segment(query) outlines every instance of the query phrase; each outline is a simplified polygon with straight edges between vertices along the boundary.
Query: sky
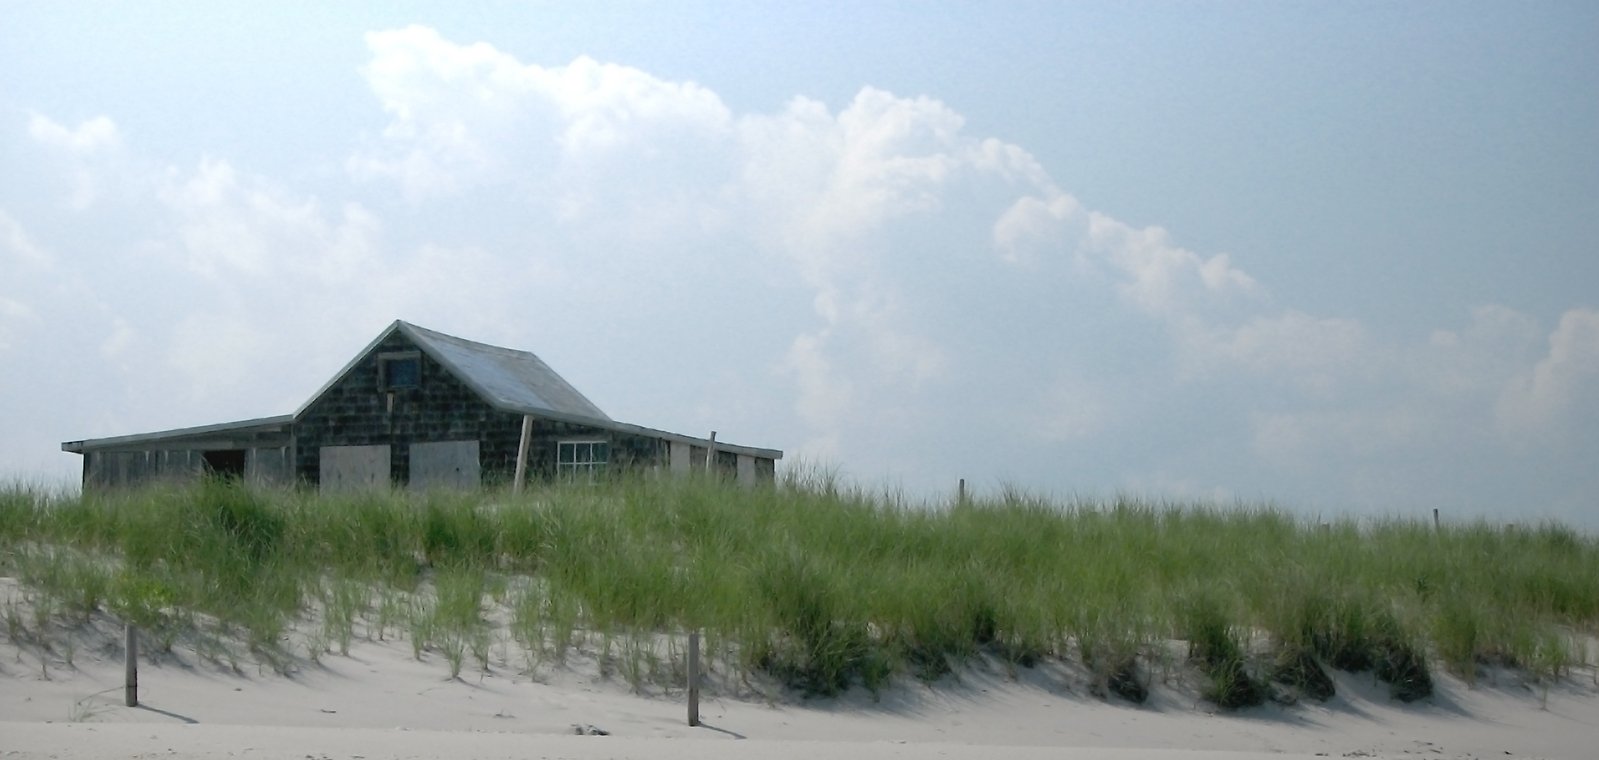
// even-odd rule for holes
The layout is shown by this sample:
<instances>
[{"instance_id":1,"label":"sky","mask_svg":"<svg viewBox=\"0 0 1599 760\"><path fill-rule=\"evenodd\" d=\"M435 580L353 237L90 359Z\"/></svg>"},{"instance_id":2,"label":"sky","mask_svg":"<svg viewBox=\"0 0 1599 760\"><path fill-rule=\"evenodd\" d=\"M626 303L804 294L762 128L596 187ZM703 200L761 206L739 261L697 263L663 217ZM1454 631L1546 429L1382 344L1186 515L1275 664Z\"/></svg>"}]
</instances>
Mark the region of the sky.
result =
<instances>
[{"instance_id":1,"label":"sky","mask_svg":"<svg viewBox=\"0 0 1599 760\"><path fill-rule=\"evenodd\" d=\"M1599 525L1599 5L1561 2L887 3L0 3L0 460L0 478L74 482L81 464L60 442L291 413L395 318L479 341L534 351L616 420L785 451L783 465L824 469L865 487L939 501L963 478L977 494L1011 488L1059 498L1272 504L1312 517L1396 515Z\"/></svg>"}]
</instances>

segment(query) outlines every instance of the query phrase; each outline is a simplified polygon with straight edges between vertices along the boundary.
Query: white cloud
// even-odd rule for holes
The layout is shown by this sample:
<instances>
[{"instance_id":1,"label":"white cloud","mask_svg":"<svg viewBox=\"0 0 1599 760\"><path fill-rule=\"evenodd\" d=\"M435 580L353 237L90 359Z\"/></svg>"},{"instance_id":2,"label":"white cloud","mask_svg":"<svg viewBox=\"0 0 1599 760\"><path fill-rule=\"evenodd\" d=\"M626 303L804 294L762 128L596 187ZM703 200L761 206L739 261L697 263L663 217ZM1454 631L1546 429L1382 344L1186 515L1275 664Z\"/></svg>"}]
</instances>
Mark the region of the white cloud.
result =
<instances>
[{"instance_id":1,"label":"white cloud","mask_svg":"<svg viewBox=\"0 0 1599 760\"><path fill-rule=\"evenodd\" d=\"M286 272L323 283L344 282L374 262L374 239L379 231L378 220L358 204L346 204L336 220L330 221L315 200L294 198L288 193L271 189L256 179L243 178L225 161L205 160L192 174L170 170L158 196L177 221L177 232L188 269L218 283L256 277L272 272Z\"/></svg>"},{"instance_id":2,"label":"white cloud","mask_svg":"<svg viewBox=\"0 0 1599 760\"><path fill-rule=\"evenodd\" d=\"M1190 321L1181 332L1189 370L1201 374L1232 369L1260 375L1284 377L1310 388L1325 390L1342 378L1365 376L1373 373L1380 356L1369 344L1365 329L1357 322L1348 319L1315 317L1296 310L1288 310L1276 315L1254 317L1235 327L1206 327Z\"/></svg>"},{"instance_id":3,"label":"white cloud","mask_svg":"<svg viewBox=\"0 0 1599 760\"><path fill-rule=\"evenodd\" d=\"M776 326L789 350L774 363L793 389L793 412L813 437L833 449L867 427L916 422L935 399L988 394L973 378L997 375L1006 391L1033 400L1029 378L985 365L1039 326L1095 321L1048 291L1106 287L1137 313L1164 323L1183 324L1258 296L1258 284L1224 255L1205 257L1177 246L1160 228L1137 229L1082 207L1058 189L1037 161L1021 147L965 134L964 118L942 102L865 87L836 113L820 102L799 96L773 114L732 114L715 94L691 82L669 82L635 69L580 58L560 67L525 64L487 45L458 45L421 26L367 36L373 59L363 71L390 120L382 135L364 145L348 164L357 178L393 180L414 203L439 195L512 192L556 234L614 237L618 229L661 250L694 251L709 235L795 276L810 293L811 322L758 320ZM1042 422L1035 409L1018 409L1012 425L1047 440L1076 440L1111 423L1107 406L1051 397ZM642 269L692 293L707 288L615 250L592 269L623 279ZM1018 266L1037 295L1028 301L971 308L970 296L1013 284ZM1082 377L1069 353L1040 361L1048 377Z\"/></svg>"},{"instance_id":4,"label":"white cloud","mask_svg":"<svg viewBox=\"0 0 1599 760\"><path fill-rule=\"evenodd\" d=\"M960 137L962 119L942 104L927 98L905 99L869 87L862 90L829 126L836 131L837 154L830 156L831 177L819 201L823 218L811 217L811 221L845 233L858 232L902 215L937 211L943 199L942 188L962 165L970 166L970 139Z\"/></svg>"},{"instance_id":5,"label":"white cloud","mask_svg":"<svg viewBox=\"0 0 1599 760\"><path fill-rule=\"evenodd\" d=\"M1146 314L1165 319L1180 319L1195 312L1262 295L1262 290L1254 278L1233 265L1226 253L1206 258L1172 243L1166 230L1158 227L1135 228L1101 213L1085 210L1074 197L1053 191L1044 196L1027 196L1017 199L994 224L992 233L995 246L1006 261L1018 264L1049 256L1067 255L1080 268L1103 268L1111 274L1123 299Z\"/></svg>"},{"instance_id":6,"label":"white cloud","mask_svg":"<svg viewBox=\"0 0 1599 760\"><path fill-rule=\"evenodd\" d=\"M1515 310L1491 305L1411 346L1381 326L1277 303L1243 260L1187 249L1161 227L1136 227L1082 206L1023 147L969 133L962 115L932 97L905 97L867 86L839 105L796 96L770 113L736 113L705 87L583 57L554 67L526 63L487 44L459 45L422 26L371 34L365 78L387 122L333 172L258 173L226 156L140 174L131 158L107 171L112 154L127 151L109 118L69 128L36 116L22 140L49 146L63 177L89 176L98 219L137 219L138 231L108 242L48 227L49 252L0 211L0 261L30 277L0 281L0 345L10 324L31 331L12 350L46 344L89 347L54 373L106 388L105 417L79 412L65 435L107 434L288 411L395 316L461 335L537 350L617 417L671 429L719 428L725 437L922 485L1009 476L1046 489L1130 484L1156 495L1273 494L1272 483L1341 499L1349 485L1419 483L1409 467L1476 447L1487 462L1502 444L1493 427L1538 432L1593 407L1595 311L1572 310L1552 334ZM74 262L71 298L39 286L67 260ZM730 435L730 415L753 432Z\"/></svg>"},{"instance_id":7,"label":"white cloud","mask_svg":"<svg viewBox=\"0 0 1599 760\"><path fill-rule=\"evenodd\" d=\"M725 135L729 129L729 112L714 93L691 82L667 82L636 69L581 57L564 66L547 67L523 63L485 44L461 45L443 39L431 28L413 26L366 35L372 58L362 72L391 120L381 138L350 159L349 168L359 178L394 178L413 200L454 193L480 183L527 181L537 183L546 174L563 172L567 181L585 182L584 172L571 169L621 161L621 168L645 172L652 164L674 164L680 157L669 149L677 139ZM577 208L587 201L580 190L566 200Z\"/></svg>"},{"instance_id":8,"label":"white cloud","mask_svg":"<svg viewBox=\"0 0 1599 760\"><path fill-rule=\"evenodd\" d=\"M1509 432L1520 436L1565 429L1574 423L1579 425L1599 416L1599 311L1587 308L1567 310L1548 339L1548 353L1529 370L1513 378L1500 396L1497 408L1499 422Z\"/></svg>"},{"instance_id":9,"label":"white cloud","mask_svg":"<svg viewBox=\"0 0 1599 760\"><path fill-rule=\"evenodd\" d=\"M843 422L844 414L852 405L852 388L847 378L835 376L826 351L827 334L804 334L794 337L786 357L786 368L795 374L799 392L796 407L803 418L813 427L824 429L835 428Z\"/></svg>"},{"instance_id":10,"label":"white cloud","mask_svg":"<svg viewBox=\"0 0 1599 760\"><path fill-rule=\"evenodd\" d=\"M1225 253L1207 258L1173 244L1165 230L1158 227L1134 228L1102 214L1094 213L1089 218L1088 245L1107 259L1125 277L1120 292L1132 303L1152 315L1167 316L1185 313L1205 305L1209 299L1224 300L1237 295L1249 295L1257 290L1255 279L1232 266Z\"/></svg>"},{"instance_id":11,"label":"white cloud","mask_svg":"<svg viewBox=\"0 0 1599 760\"><path fill-rule=\"evenodd\" d=\"M114 122L109 117L99 116L85 121L74 128L66 127L41 114L33 114L29 121L29 135L36 141L63 153L70 167L68 178L72 188L69 201L71 208L82 210L93 204L103 193L110 162L121 149L121 136Z\"/></svg>"},{"instance_id":12,"label":"white cloud","mask_svg":"<svg viewBox=\"0 0 1599 760\"><path fill-rule=\"evenodd\" d=\"M1081 251L1080 241L1068 239L1066 229L1070 228L1077 239L1086 234L1088 215L1075 198L1065 194L1059 194L1047 199L1034 196L1025 196L1016 201L995 223L993 233L995 245L1004 259L1012 264L1035 263L1042 256L1057 255L1060 250Z\"/></svg>"},{"instance_id":13,"label":"white cloud","mask_svg":"<svg viewBox=\"0 0 1599 760\"><path fill-rule=\"evenodd\" d=\"M87 155L118 148L121 144L120 134L114 122L106 116L99 116L86 120L74 128L69 128L39 114L33 114L29 121L29 134L36 140L47 145L81 155Z\"/></svg>"},{"instance_id":14,"label":"white cloud","mask_svg":"<svg viewBox=\"0 0 1599 760\"><path fill-rule=\"evenodd\" d=\"M1432 332L1425 349L1417 353L1418 363L1415 369L1419 383L1430 393L1451 397L1494 398L1517 373L1524 371L1538 358L1545 335L1533 318L1502 305L1487 305L1473 309L1470 323L1459 331L1439 329Z\"/></svg>"},{"instance_id":15,"label":"white cloud","mask_svg":"<svg viewBox=\"0 0 1599 760\"><path fill-rule=\"evenodd\" d=\"M50 263L51 257L45 250L33 242L22 224L5 211L0 208L0 249L15 266L42 266Z\"/></svg>"}]
</instances>

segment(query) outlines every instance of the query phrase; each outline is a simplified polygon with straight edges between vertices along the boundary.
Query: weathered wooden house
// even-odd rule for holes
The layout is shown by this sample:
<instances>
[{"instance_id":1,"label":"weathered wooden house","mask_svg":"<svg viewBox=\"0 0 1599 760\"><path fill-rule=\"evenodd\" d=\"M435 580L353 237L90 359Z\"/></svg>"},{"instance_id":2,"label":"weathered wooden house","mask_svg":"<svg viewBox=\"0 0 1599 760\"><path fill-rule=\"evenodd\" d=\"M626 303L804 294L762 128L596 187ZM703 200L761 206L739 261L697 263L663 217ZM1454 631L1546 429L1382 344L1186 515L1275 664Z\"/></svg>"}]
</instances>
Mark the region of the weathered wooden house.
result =
<instances>
[{"instance_id":1,"label":"weathered wooden house","mask_svg":"<svg viewBox=\"0 0 1599 760\"><path fill-rule=\"evenodd\" d=\"M612 420L534 354L465 340L396 320L293 414L142 434L62 443L62 450L83 455L84 488L133 485L152 481L195 479L206 473L236 476L257 484L308 484L327 490L396 485L418 488L472 487L513 482L520 458L527 478L585 478L634 468L686 472L707 467L747 484L770 480L782 451L736 445L657 430Z\"/></svg>"}]
</instances>

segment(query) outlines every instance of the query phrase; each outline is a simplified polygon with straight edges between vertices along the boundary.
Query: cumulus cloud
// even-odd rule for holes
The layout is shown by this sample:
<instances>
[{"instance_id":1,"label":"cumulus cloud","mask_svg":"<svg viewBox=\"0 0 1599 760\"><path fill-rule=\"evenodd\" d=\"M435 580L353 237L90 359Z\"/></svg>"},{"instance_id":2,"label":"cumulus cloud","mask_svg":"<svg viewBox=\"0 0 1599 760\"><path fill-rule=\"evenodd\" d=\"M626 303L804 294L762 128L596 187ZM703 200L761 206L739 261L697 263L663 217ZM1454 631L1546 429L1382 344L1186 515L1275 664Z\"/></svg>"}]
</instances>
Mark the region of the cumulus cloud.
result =
<instances>
[{"instance_id":1,"label":"cumulus cloud","mask_svg":"<svg viewBox=\"0 0 1599 760\"><path fill-rule=\"evenodd\" d=\"M1343 408L1252 414L1259 449L1305 450L1310 442L1376 435L1403 442L1419 422L1399 424L1390 412L1348 401L1350 390L1388 372L1435 384L1483 354L1471 329L1453 349L1442 331L1427 361L1400 360L1354 319L1316 315L1274 304L1263 285L1225 254L1202 254L1181 246L1161 227L1136 227L1080 205L1021 147L965 133L964 119L942 102L865 87L839 110L800 95L774 113L732 113L715 94L691 82L669 82L639 70L580 58L559 67L527 64L486 44L456 44L421 26L369 35L372 60L363 71L391 122L349 162L356 177L392 180L410 198L508 188L551 224L573 230L596 219L667 247L711 238L794 275L809 293L809 323L788 314L772 321L786 349L771 365L792 386L793 412L819 450L843 456L868 427L922 415L937 405L995 396L1028 402L1003 405L1009 428L1044 442L1078 440L1127 423L1130 406L1099 389L1115 381L1075 354L1037 345L1034 356L1018 361L1018 337L1058 335L1096 355L1108 349L1096 326L1142 319L1161 329L1180 370L1164 392L1181 393L1182 382L1240 379ZM642 267L675 289L704 290L650 264L612 259L601 268ZM1005 302L973 303L968 294L1013 293ZM1028 373L996 371L995 362L1027 365Z\"/></svg>"},{"instance_id":2,"label":"cumulus cloud","mask_svg":"<svg viewBox=\"0 0 1599 760\"><path fill-rule=\"evenodd\" d=\"M633 170L645 170L652 164L672 164L677 157L663 145L674 137L724 134L728 128L729 112L714 93L691 82L666 82L637 69L581 57L564 66L547 67L522 63L486 44L457 45L423 26L367 34L372 57L362 73L391 120L380 137L352 158L348 166L357 177L395 179L413 200L453 193L478 184L541 179L524 172L564 172L568 179L582 179L570 167L623 159ZM578 192L563 200L575 207L585 201Z\"/></svg>"},{"instance_id":3,"label":"cumulus cloud","mask_svg":"<svg viewBox=\"0 0 1599 760\"><path fill-rule=\"evenodd\" d=\"M1438 329L1432 332L1424 349L1418 352L1417 380L1429 393L1452 397L1497 396L1516 374L1526 371L1538 359L1546 335L1533 317L1501 305L1483 305L1472 310L1470 324L1459 330Z\"/></svg>"},{"instance_id":4,"label":"cumulus cloud","mask_svg":"<svg viewBox=\"0 0 1599 760\"><path fill-rule=\"evenodd\" d=\"M1148 314L1165 319L1179 318L1198 311L1226 305L1236 299L1261 295L1261 288L1252 276L1234 266L1226 253L1205 257L1174 244L1166 230L1158 227L1135 228L1104 214L1083 209L1073 197L1053 191L1047 197L1029 196L1018 199L994 224L993 240L1002 257L1013 263L1036 260L1039 255L1069 253L1079 266L1108 269L1116 280L1119 293L1130 304Z\"/></svg>"},{"instance_id":5,"label":"cumulus cloud","mask_svg":"<svg viewBox=\"0 0 1599 760\"><path fill-rule=\"evenodd\" d=\"M1225 253L1205 258L1171 243L1167 232L1159 227L1134 228L1101 214L1092 214L1089 221L1088 238L1090 249L1100 253L1126 277L1121 290L1130 301L1151 314L1169 315L1186 311L1196 298L1247 293L1255 289L1256 284L1252 277L1233 267Z\"/></svg>"},{"instance_id":6,"label":"cumulus cloud","mask_svg":"<svg viewBox=\"0 0 1599 760\"><path fill-rule=\"evenodd\" d=\"M835 117L809 103L797 102L780 119L790 122L776 129L764 124L746 132L745 155L754 158L769 150L790 156L799 155L825 170L818 183L800 188L810 192L801 199L800 229L808 233L842 237L859 235L902 216L937 211L942 203L944 186L961 167L974 167L971 140L960 135L962 119L942 104L927 98L902 98L868 87L863 90ZM782 176L765 175L764 180L782 182ZM802 133L807 126L815 133Z\"/></svg>"},{"instance_id":7,"label":"cumulus cloud","mask_svg":"<svg viewBox=\"0 0 1599 760\"><path fill-rule=\"evenodd\" d=\"M120 133L114 122L106 116L93 117L74 127L68 127L36 112L29 118L28 133L35 141L60 153L69 167L67 175L72 188L69 203L74 209L85 209L102 194L109 163L122 146Z\"/></svg>"},{"instance_id":8,"label":"cumulus cloud","mask_svg":"<svg viewBox=\"0 0 1599 760\"><path fill-rule=\"evenodd\" d=\"M1516 376L1508 383L1499 399L1497 410L1499 422L1509 432L1518 435L1567 430L1570 425L1584 425L1599 417L1599 311L1587 308L1567 310L1548 339L1548 353L1529 370Z\"/></svg>"},{"instance_id":9,"label":"cumulus cloud","mask_svg":"<svg viewBox=\"0 0 1599 760\"><path fill-rule=\"evenodd\" d=\"M1239 371L1259 376L1276 377L1310 391L1326 391L1344 380L1372 375L1387 366L1376 366L1383 356L1372 347L1361 324L1351 319L1318 317L1291 309L1277 314L1254 316L1236 325L1208 325L1194 319L1185 320L1178 331L1186 372L1200 376Z\"/></svg>"},{"instance_id":10,"label":"cumulus cloud","mask_svg":"<svg viewBox=\"0 0 1599 760\"><path fill-rule=\"evenodd\" d=\"M259 277L271 272L309 278L324 283L344 281L374 261L374 239L380 225L360 204L346 203L332 220L315 201L271 188L261 181L242 179L229 163L208 158L191 173L170 169L157 195L176 221L180 246L188 269L215 282Z\"/></svg>"},{"instance_id":11,"label":"cumulus cloud","mask_svg":"<svg viewBox=\"0 0 1599 760\"><path fill-rule=\"evenodd\" d=\"M87 120L72 128L60 124L43 115L34 114L30 117L28 129L30 135L36 140L47 145L80 155L89 155L120 147L121 140L118 129L112 120L102 115Z\"/></svg>"},{"instance_id":12,"label":"cumulus cloud","mask_svg":"<svg viewBox=\"0 0 1599 760\"><path fill-rule=\"evenodd\" d=\"M735 112L707 87L585 57L554 66L525 62L486 43L458 44L423 26L368 34L369 60L361 71L384 121L322 182L261 172L224 157L158 168L132 180L95 163L130 148L104 116L71 128L35 115L25 138L52 149L63 177L86 171L94 191L67 195L141 221L137 236L69 248L82 287L69 298L35 302L27 289L0 280L0 349L9 325L50 325L49 342L91 347L62 378L114 372L103 418L78 417L89 435L289 411L390 319L401 317L459 334L537 350L616 417L679 430L712 424L734 441L785 447L791 457L844 463L866 478L891 473L917 486L977 473L1070 490L1073 477L1183 495L1273 493L1273 485L1347 495L1346 482L1394 485L1431 452L1500 445L1488 429L1534 431L1593 405L1599 313L1573 309L1552 332L1507 307L1488 306L1413 347L1355 319L1280 304L1241 260L1186 248L1164 228L1131 226L1072 197L1024 147L970 133L963 116L938 99L866 87L838 105L798 95L769 113ZM0 260L40 273L60 263L15 220L0 210ZM87 304L79 317L54 303Z\"/></svg>"}]
</instances>

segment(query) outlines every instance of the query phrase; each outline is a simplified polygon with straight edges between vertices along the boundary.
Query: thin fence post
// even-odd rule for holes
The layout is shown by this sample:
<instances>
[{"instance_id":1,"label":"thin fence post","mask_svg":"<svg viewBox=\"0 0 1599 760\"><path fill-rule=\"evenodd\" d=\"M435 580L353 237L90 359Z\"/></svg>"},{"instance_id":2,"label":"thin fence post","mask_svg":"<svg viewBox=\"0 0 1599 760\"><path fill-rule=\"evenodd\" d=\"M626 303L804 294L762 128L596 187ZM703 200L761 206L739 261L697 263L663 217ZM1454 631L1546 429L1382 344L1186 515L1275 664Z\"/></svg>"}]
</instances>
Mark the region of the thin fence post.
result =
<instances>
[{"instance_id":1,"label":"thin fence post","mask_svg":"<svg viewBox=\"0 0 1599 760\"><path fill-rule=\"evenodd\" d=\"M1435 532L1441 532L1441 526L1439 510L1437 507L1432 510L1435 528Z\"/></svg>"},{"instance_id":2,"label":"thin fence post","mask_svg":"<svg viewBox=\"0 0 1599 760\"><path fill-rule=\"evenodd\" d=\"M689 642L687 672L687 691L688 697L687 720L689 727L696 727L700 725L699 713L700 649L700 632L696 630L689 633Z\"/></svg>"},{"instance_id":3,"label":"thin fence post","mask_svg":"<svg viewBox=\"0 0 1599 760\"><path fill-rule=\"evenodd\" d=\"M124 691L125 705L129 707L138 707L138 695L137 656L138 644L137 629L133 624L127 623L125 633L125 687Z\"/></svg>"},{"instance_id":4,"label":"thin fence post","mask_svg":"<svg viewBox=\"0 0 1599 760\"><path fill-rule=\"evenodd\" d=\"M964 505L966 501L966 482L964 478L960 478L958 484L957 505Z\"/></svg>"}]
</instances>

